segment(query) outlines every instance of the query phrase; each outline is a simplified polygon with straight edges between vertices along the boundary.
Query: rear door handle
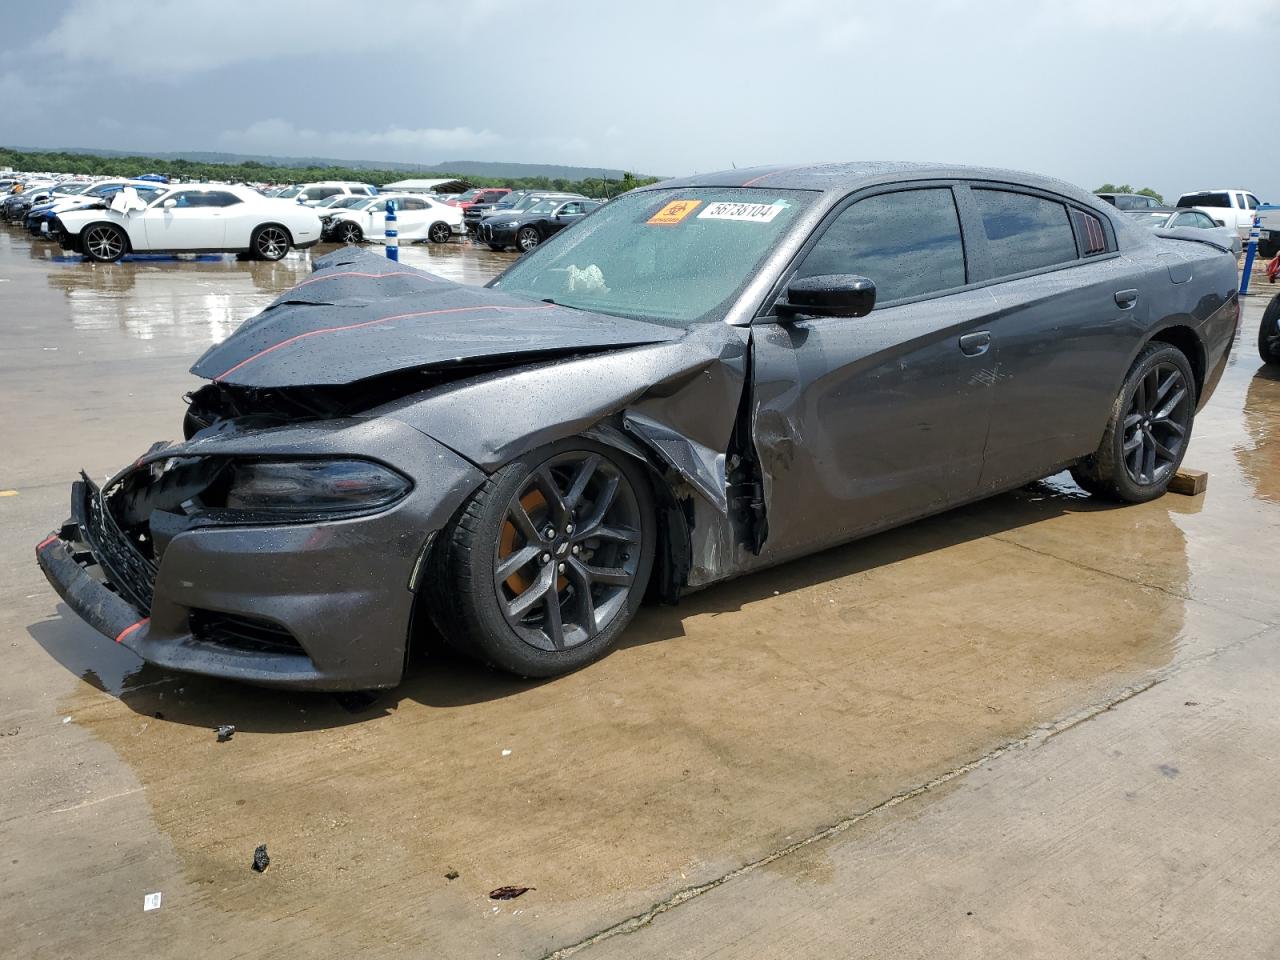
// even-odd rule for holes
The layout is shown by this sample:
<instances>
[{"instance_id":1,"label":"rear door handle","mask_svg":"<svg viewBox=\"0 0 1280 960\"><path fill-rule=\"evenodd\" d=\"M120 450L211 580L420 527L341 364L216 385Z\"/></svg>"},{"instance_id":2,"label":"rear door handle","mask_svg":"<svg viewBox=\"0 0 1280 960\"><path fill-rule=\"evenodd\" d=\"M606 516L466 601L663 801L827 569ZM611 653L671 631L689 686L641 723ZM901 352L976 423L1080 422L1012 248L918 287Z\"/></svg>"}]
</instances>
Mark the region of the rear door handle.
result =
<instances>
[{"instance_id":1,"label":"rear door handle","mask_svg":"<svg viewBox=\"0 0 1280 960\"><path fill-rule=\"evenodd\" d=\"M1114 296L1116 304L1122 309L1130 309L1136 304L1140 292L1136 289L1127 289L1125 290L1117 291Z\"/></svg>"},{"instance_id":2,"label":"rear door handle","mask_svg":"<svg viewBox=\"0 0 1280 960\"><path fill-rule=\"evenodd\" d=\"M961 352L968 356L980 356L988 351L992 339L990 331L979 331L962 335L959 339L959 345Z\"/></svg>"}]
</instances>

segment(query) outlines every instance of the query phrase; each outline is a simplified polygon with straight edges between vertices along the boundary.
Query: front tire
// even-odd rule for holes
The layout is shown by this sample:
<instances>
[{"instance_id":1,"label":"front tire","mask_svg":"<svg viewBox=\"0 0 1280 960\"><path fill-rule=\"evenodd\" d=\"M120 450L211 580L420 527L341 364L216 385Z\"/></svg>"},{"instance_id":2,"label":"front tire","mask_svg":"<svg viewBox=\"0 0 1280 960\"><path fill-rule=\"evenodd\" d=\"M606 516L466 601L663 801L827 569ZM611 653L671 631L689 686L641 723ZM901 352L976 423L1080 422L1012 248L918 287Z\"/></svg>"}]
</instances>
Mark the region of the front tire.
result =
<instances>
[{"instance_id":1,"label":"front tire","mask_svg":"<svg viewBox=\"0 0 1280 960\"><path fill-rule=\"evenodd\" d=\"M452 235L452 231L448 224L441 222L436 222L429 228L428 235L429 242L440 244L447 243L450 239Z\"/></svg>"},{"instance_id":2,"label":"front tire","mask_svg":"<svg viewBox=\"0 0 1280 960\"><path fill-rule=\"evenodd\" d=\"M99 262L116 262L124 255L128 246L127 235L119 227L105 223L90 224L82 233L81 243L84 254L90 259Z\"/></svg>"},{"instance_id":3,"label":"front tire","mask_svg":"<svg viewBox=\"0 0 1280 960\"><path fill-rule=\"evenodd\" d=\"M1258 340L1258 350L1263 361L1270 364L1280 364L1280 294L1272 299L1264 312L1259 329Z\"/></svg>"},{"instance_id":4,"label":"front tire","mask_svg":"<svg viewBox=\"0 0 1280 960\"><path fill-rule=\"evenodd\" d=\"M276 224L267 224L259 227L255 230L251 238L250 244L253 255L260 260L269 261L279 261L288 253L291 246L291 238L285 228Z\"/></svg>"},{"instance_id":5,"label":"front tire","mask_svg":"<svg viewBox=\"0 0 1280 960\"><path fill-rule=\"evenodd\" d=\"M340 223L333 233L335 239L340 243L349 245L360 244L364 240L362 228L358 224L347 221Z\"/></svg>"},{"instance_id":6,"label":"front tire","mask_svg":"<svg viewBox=\"0 0 1280 960\"><path fill-rule=\"evenodd\" d=\"M526 253L536 248L542 240L539 232L535 227L529 226L525 226L518 231L516 237L516 243L519 250Z\"/></svg>"},{"instance_id":7,"label":"front tire","mask_svg":"<svg viewBox=\"0 0 1280 960\"><path fill-rule=\"evenodd\" d=\"M1123 502L1142 503L1162 496L1181 463L1191 436L1197 399L1195 380L1188 358L1176 347L1155 341L1147 345L1134 362L1115 401L1097 452L1070 468L1074 479L1087 492Z\"/></svg>"},{"instance_id":8,"label":"front tire","mask_svg":"<svg viewBox=\"0 0 1280 960\"><path fill-rule=\"evenodd\" d=\"M441 633L451 645L474 657L521 676L544 677L568 673L604 655L631 621L645 592L655 555L656 529L652 494L642 467L614 449L582 437L561 441L517 458L497 472L477 491L442 535L434 551L431 606Z\"/></svg>"}]
</instances>

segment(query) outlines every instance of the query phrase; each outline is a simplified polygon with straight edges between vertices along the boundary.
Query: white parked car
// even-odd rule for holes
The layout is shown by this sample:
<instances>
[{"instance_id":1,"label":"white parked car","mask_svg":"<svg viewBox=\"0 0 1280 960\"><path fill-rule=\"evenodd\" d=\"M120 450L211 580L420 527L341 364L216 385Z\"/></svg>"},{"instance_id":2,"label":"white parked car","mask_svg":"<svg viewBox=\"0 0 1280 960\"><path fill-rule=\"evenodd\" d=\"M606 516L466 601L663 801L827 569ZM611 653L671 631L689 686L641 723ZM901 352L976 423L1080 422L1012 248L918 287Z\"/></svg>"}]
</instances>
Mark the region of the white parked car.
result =
<instances>
[{"instance_id":1,"label":"white parked car","mask_svg":"<svg viewBox=\"0 0 1280 960\"><path fill-rule=\"evenodd\" d=\"M371 185L353 182L335 181L328 181L297 185L281 191L277 196L282 199L290 199L302 204L312 206L322 200L340 195L374 196L378 191Z\"/></svg>"},{"instance_id":2,"label":"white parked car","mask_svg":"<svg viewBox=\"0 0 1280 960\"><path fill-rule=\"evenodd\" d=\"M63 248L75 250L94 260L112 262L129 252L234 252L265 260L280 260L292 248L300 249L312 246L320 240L320 221L314 210L293 201L266 198L246 186L185 184L164 189L159 196L149 200L130 186L92 208L60 212L49 230Z\"/></svg>"},{"instance_id":3,"label":"white parked car","mask_svg":"<svg viewBox=\"0 0 1280 960\"><path fill-rule=\"evenodd\" d=\"M1185 193L1179 197L1175 207L1186 209L1191 208L1203 210L1219 225L1234 229L1244 239L1248 238L1256 210L1260 204L1256 196L1242 189L1233 188L1201 191Z\"/></svg>"},{"instance_id":4,"label":"white parked car","mask_svg":"<svg viewBox=\"0 0 1280 960\"><path fill-rule=\"evenodd\" d=\"M386 210L388 201L394 201L396 206L397 232L401 240L429 240L434 243L444 243L454 236L466 236L462 211L426 194L385 194L348 208L324 212L324 238L343 243L358 243L368 240L385 240Z\"/></svg>"}]
</instances>

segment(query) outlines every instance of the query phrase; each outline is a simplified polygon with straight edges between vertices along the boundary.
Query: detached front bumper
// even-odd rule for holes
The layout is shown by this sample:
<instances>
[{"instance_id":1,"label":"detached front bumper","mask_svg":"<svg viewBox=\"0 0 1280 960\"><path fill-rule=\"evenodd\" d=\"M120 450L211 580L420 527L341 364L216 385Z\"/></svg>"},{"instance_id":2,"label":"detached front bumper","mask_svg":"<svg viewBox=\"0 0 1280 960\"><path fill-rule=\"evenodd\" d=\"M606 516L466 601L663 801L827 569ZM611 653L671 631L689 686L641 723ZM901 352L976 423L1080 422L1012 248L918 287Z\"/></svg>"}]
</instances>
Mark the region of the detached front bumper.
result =
<instances>
[{"instance_id":1,"label":"detached front bumper","mask_svg":"<svg viewBox=\"0 0 1280 960\"><path fill-rule=\"evenodd\" d=\"M417 589L431 540L483 475L429 439L401 425L393 425L400 441L416 440L406 473L415 479L414 490L390 509L364 516L315 522L262 525L225 525L195 522L173 513L153 512L149 526L159 562L143 556L120 534L98 489L86 478L73 485L70 520L36 546L37 563L65 603L95 629L151 663L175 670L278 687L318 690L357 690L395 686L401 679Z\"/></svg>"}]
</instances>

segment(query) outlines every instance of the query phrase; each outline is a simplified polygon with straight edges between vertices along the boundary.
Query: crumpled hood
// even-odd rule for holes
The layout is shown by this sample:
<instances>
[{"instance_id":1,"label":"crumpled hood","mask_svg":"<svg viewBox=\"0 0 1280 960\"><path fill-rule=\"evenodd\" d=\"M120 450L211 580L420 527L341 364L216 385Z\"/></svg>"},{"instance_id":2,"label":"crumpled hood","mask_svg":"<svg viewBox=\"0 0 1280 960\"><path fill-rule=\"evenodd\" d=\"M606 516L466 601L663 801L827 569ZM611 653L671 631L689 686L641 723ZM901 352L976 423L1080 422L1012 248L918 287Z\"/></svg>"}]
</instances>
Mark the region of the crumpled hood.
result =
<instances>
[{"instance_id":1,"label":"crumpled hood","mask_svg":"<svg viewBox=\"0 0 1280 960\"><path fill-rule=\"evenodd\" d=\"M206 351L190 370L198 376L243 387L266 388L347 384L400 370L449 367L474 360L565 355L678 340L686 332L656 324L569 309L505 294L493 289L464 286L394 262L371 252L344 249L315 260L315 274L287 292L225 340Z\"/></svg>"}]
</instances>

